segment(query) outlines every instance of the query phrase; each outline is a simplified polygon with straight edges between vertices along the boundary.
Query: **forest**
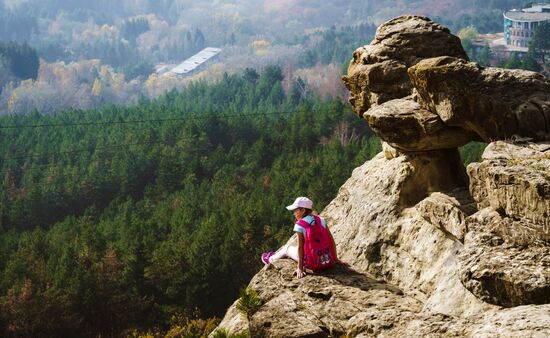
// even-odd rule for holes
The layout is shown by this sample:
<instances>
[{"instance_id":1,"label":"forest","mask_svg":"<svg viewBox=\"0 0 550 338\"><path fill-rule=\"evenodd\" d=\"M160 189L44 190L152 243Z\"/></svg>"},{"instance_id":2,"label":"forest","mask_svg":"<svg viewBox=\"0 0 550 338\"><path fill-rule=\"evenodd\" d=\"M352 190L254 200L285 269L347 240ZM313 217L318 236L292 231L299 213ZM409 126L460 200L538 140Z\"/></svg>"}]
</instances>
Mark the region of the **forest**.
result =
<instances>
[{"instance_id":1,"label":"forest","mask_svg":"<svg viewBox=\"0 0 550 338\"><path fill-rule=\"evenodd\" d=\"M297 87L285 95L281 83L283 77L280 67L270 66L260 74L250 69L239 75L226 75L213 85L198 81L181 92L171 92L154 101L144 98L136 107L107 106L98 110L60 112L52 116L37 114L3 116L0 120L0 138L2 181L0 190L0 320L3 336L110 336L124 334L127 330L166 326L174 315L197 314L202 318L219 316L261 265L259 254L264 250L276 248L291 235L292 217L284 208L294 196L312 195L320 212L354 168L380 151L379 141L372 137L367 125L350 112L349 106L336 99L304 98Z\"/></svg>"}]
</instances>

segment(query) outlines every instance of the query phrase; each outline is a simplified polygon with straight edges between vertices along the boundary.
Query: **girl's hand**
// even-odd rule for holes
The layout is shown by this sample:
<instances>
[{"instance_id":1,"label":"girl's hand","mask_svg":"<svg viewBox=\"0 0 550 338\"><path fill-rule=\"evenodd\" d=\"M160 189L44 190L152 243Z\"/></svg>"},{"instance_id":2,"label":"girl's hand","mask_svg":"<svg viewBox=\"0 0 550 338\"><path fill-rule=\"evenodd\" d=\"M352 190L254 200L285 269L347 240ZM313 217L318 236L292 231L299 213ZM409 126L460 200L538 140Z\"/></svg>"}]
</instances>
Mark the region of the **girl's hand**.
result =
<instances>
[{"instance_id":1,"label":"girl's hand","mask_svg":"<svg viewBox=\"0 0 550 338\"><path fill-rule=\"evenodd\" d=\"M301 270L303 269L297 268L295 272L295 274L297 278L301 278L305 276L306 275L305 271Z\"/></svg>"}]
</instances>

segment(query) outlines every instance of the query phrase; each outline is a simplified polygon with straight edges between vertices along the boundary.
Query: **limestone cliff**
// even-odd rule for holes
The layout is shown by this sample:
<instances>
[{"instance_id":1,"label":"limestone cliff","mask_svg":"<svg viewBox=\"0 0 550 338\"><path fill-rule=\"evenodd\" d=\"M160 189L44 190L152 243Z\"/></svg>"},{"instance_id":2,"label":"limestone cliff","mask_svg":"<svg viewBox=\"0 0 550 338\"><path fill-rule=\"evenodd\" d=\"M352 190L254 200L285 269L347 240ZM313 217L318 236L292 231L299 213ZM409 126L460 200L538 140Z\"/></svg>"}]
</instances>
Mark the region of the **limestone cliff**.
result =
<instances>
[{"instance_id":1,"label":"limestone cliff","mask_svg":"<svg viewBox=\"0 0 550 338\"><path fill-rule=\"evenodd\" d=\"M257 291L264 304L248 321L232 305L219 327L234 333L249 330L254 337L339 337L343 336L382 337L546 337L550 336L550 141L550 82L536 73L483 68L467 61L459 41L445 28L423 17L407 16L389 21L380 27L373 43L357 50L344 81L350 90L350 101L358 115L366 119L384 143L384 151L355 170L322 214L328 221L335 238L340 258L350 264L295 280L291 274L296 264L285 259L265 267L251 281L249 287ZM472 139L490 142L480 163L463 166L456 148Z\"/></svg>"}]
</instances>

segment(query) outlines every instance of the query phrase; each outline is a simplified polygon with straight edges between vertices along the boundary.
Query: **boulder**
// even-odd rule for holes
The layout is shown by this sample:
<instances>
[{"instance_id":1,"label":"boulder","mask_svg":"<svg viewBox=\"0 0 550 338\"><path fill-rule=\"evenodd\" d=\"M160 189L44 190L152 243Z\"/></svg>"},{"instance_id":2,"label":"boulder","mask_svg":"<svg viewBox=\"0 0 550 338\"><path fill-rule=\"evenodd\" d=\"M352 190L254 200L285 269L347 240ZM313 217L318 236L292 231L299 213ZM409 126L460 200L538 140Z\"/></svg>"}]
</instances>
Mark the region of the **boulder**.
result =
<instances>
[{"instance_id":1,"label":"boulder","mask_svg":"<svg viewBox=\"0 0 550 338\"><path fill-rule=\"evenodd\" d=\"M409 76L421 99L419 102L422 107L438 115L446 125L462 128L474 132L485 142L508 139L515 135L532 138L536 141L550 140L550 79L545 78L542 74L529 71L492 68L484 68L476 64L454 57L445 56L423 60L408 70Z\"/></svg>"},{"instance_id":2,"label":"boulder","mask_svg":"<svg viewBox=\"0 0 550 338\"><path fill-rule=\"evenodd\" d=\"M416 205L416 209L420 212L422 216L428 223L433 225L446 234L450 238L459 241L463 243L467 230L465 222L465 218L477 211L475 203L466 189L458 189L452 192L444 193L437 192L433 193L428 197Z\"/></svg>"},{"instance_id":3,"label":"boulder","mask_svg":"<svg viewBox=\"0 0 550 338\"><path fill-rule=\"evenodd\" d=\"M411 95L407 98L391 100L368 110L363 116L368 122L372 130L384 141L393 147L402 151L409 152L427 151L434 150L456 148L464 145L476 137L474 133L458 127L450 127L445 124L438 115L422 108L414 99Z\"/></svg>"},{"instance_id":4,"label":"boulder","mask_svg":"<svg viewBox=\"0 0 550 338\"><path fill-rule=\"evenodd\" d=\"M497 141L489 145L484 152L481 163L470 164L467 169L470 180L470 190L480 209L487 207L497 210L504 215L511 218L527 220L531 223L549 227L550 223L550 143L530 144L515 144L509 141Z\"/></svg>"},{"instance_id":5,"label":"boulder","mask_svg":"<svg viewBox=\"0 0 550 338\"><path fill-rule=\"evenodd\" d=\"M467 220L468 232L464 241L465 246L459 257L460 265L460 278L465 287L479 298L490 303L507 307L529 304L545 304L550 302L550 143L517 143L498 141L488 145L483 155L481 163L473 163L468 166L468 174L470 178L470 192L481 210Z\"/></svg>"},{"instance_id":6,"label":"boulder","mask_svg":"<svg viewBox=\"0 0 550 338\"><path fill-rule=\"evenodd\" d=\"M421 16L401 16L385 23L378 28L374 39L370 44L357 49L354 53L348 69L348 75L343 77L343 81L350 92L350 101L356 113L360 116L370 108L390 100L411 95L413 88L407 74L407 69L423 59L438 56L450 55L467 60L467 56L461 45L460 39L450 33L449 29Z\"/></svg>"},{"instance_id":7,"label":"boulder","mask_svg":"<svg viewBox=\"0 0 550 338\"><path fill-rule=\"evenodd\" d=\"M550 242L546 242L542 237L544 231L539 231L531 224L502 216L491 208L486 208L468 219L468 232L465 239L464 247L459 256L460 268L460 278L464 286L480 299L492 304L509 307L530 304L550 304Z\"/></svg>"}]
</instances>

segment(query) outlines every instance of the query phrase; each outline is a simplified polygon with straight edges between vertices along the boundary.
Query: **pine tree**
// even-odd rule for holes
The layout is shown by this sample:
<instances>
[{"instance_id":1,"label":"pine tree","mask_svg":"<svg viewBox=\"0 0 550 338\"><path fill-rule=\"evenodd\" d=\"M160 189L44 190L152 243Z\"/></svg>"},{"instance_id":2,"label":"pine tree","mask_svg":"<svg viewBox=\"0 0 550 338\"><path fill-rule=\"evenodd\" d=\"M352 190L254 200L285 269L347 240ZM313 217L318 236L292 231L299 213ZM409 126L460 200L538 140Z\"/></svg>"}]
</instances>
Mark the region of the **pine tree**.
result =
<instances>
[{"instance_id":1,"label":"pine tree","mask_svg":"<svg viewBox=\"0 0 550 338\"><path fill-rule=\"evenodd\" d=\"M480 65L485 66L490 66L490 49L488 45L486 44L483 48L478 58Z\"/></svg>"},{"instance_id":2,"label":"pine tree","mask_svg":"<svg viewBox=\"0 0 550 338\"><path fill-rule=\"evenodd\" d=\"M505 63L504 67L510 69L520 69L522 65L521 62L518 57L517 53L513 52L509 60Z\"/></svg>"},{"instance_id":3,"label":"pine tree","mask_svg":"<svg viewBox=\"0 0 550 338\"><path fill-rule=\"evenodd\" d=\"M20 44L12 42L8 43L4 43L0 42L0 56L7 60L10 64L10 68L14 75L21 79L36 79L39 68L39 62L38 53L26 43Z\"/></svg>"},{"instance_id":4,"label":"pine tree","mask_svg":"<svg viewBox=\"0 0 550 338\"><path fill-rule=\"evenodd\" d=\"M543 69L542 68L541 66L537 61L533 53L529 52L528 53L525 58L522 62L522 66L521 68L528 70L539 72Z\"/></svg>"},{"instance_id":5,"label":"pine tree","mask_svg":"<svg viewBox=\"0 0 550 338\"><path fill-rule=\"evenodd\" d=\"M543 64L545 62L545 58L546 54L550 53L550 22L543 22L538 25L535 31L534 35L530 42L529 47L530 52L536 55L540 55Z\"/></svg>"}]
</instances>

